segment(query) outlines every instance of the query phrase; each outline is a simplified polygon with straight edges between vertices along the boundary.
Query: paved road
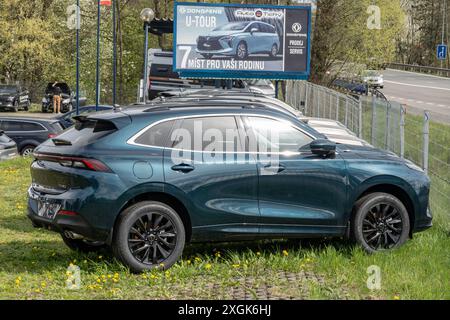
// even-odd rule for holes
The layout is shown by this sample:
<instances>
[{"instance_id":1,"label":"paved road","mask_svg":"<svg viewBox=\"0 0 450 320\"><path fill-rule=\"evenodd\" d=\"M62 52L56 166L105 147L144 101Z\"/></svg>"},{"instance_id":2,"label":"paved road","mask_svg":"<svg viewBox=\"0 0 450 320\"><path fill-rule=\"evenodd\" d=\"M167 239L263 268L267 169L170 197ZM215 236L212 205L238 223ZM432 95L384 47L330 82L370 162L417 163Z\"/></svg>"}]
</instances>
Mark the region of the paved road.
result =
<instances>
[{"instance_id":1,"label":"paved road","mask_svg":"<svg viewBox=\"0 0 450 320\"><path fill-rule=\"evenodd\" d=\"M450 123L450 79L434 76L388 69L383 72L385 84L385 88L381 90L389 100L398 102L407 105L407 112L414 114L423 114L424 109L431 112L432 120L445 123Z\"/></svg>"}]
</instances>

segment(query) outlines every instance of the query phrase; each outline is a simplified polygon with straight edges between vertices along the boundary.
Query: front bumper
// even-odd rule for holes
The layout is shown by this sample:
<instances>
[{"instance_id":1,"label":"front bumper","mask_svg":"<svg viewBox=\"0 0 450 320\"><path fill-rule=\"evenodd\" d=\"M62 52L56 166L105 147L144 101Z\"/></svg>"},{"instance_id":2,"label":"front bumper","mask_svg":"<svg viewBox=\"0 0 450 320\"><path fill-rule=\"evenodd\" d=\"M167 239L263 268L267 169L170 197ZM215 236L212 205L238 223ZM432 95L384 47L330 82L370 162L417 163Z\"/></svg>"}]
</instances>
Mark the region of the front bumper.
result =
<instances>
[{"instance_id":1,"label":"front bumper","mask_svg":"<svg viewBox=\"0 0 450 320\"><path fill-rule=\"evenodd\" d=\"M55 232L62 233L66 231L71 231L93 241L107 241L109 238L109 232L104 230L93 227L81 214L72 215L64 215L57 213L51 216L39 214L38 203L40 201L47 202L58 205L58 208L63 209L66 207L66 200L56 195L43 195L35 191L30 187L28 191L28 211L27 215L35 228L44 228Z\"/></svg>"},{"instance_id":2,"label":"front bumper","mask_svg":"<svg viewBox=\"0 0 450 320\"><path fill-rule=\"evenodd\" d=\"M426 215L425 216L420 218L419 220L415 221L413 232L413 233L418 232L420 232L428 229L432 227L433 225L432 221L433 219L431 209L428 207L426 211Z\"/></svg>"},{"instance_id":3,"label":"front bumper","mask_svg":"<svg viewBox=\"0 0 450 320\"><path fill-rule=\"evenodd\" d=\"M11 108L13 107L13 103L11 102L0 102L0 108Z\"/></svg>"},{"instance_id":4,"label":"front bumper","mask_svg":"<svg viewBox=\"0 0 450 320\"><path fill-rule=\"evenodd\" d=\"M6 160L11 159L18 156L18 153L17 148L12 148L8 149L0 149L0 160Z\"/></svg>"},{"instance_id":5,"label":"front bumper","mask_svg":"<svg viewBox=\"0 0 450 320\"><path fill-rule=\"evenodd\" d=\"M233 48L228 48L217 50L202 50L197 48L196 51L197 53L202 54L208 54L225 55L234 55L234 51Z\"/></svg>"}]
</instances>

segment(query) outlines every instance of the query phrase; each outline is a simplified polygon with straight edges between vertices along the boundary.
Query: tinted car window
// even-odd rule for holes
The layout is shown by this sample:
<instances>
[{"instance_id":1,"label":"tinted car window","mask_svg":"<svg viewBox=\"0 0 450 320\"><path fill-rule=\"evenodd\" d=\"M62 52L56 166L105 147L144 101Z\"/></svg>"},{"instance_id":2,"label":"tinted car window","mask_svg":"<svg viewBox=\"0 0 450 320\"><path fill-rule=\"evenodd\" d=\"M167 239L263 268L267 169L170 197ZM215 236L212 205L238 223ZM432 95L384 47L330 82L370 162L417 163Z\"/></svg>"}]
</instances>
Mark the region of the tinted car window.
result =
<instances>
[{"instance_id":1,"label":"tinted car window","mask_svg":"<svg viewBox=\"0 0 450 320\"><path fill-rule=\"evenodd\" d=\"M173 120L171 121L166 121L151 127L145 132L136 139L134 143L150 146L165 147L168 142L170 141L169 136L173 126L174 122Z\"/></svg>"},{"instance_id":2,"label":"tinted car window","mask_svg":"<svg viewBox=\"0 0 450 320\"><path fill-rule=\"evenodd\" d=\"M25 131L40 131L45 130L42 126L42 125L35 123L28 122L24 122L23 124L22 122L22 130Z\"/></svg>"},{"instance_id":3,"label":"tinted car window","mask_svg":"<svg viewBox=\"0 0 450 320\"><path fill-rule=\"evenodd\" d=\"M1 127L0 129L6 131L21 131L22 129L21 123L16 121L2 121Z\"/></svg>"},{"instance_id":4,"label":"tinted car window","mask_svg":"<svg viewBox=\"0 0 450 320\"><path fill-rule=\"evenodd\" d=\"M298 152L300 148L310 143L314 140L304 133L286 123L277 120L259 117L248 117L250 127L253 129L260 152L264 151L271 152Z\"/></svg>"},{"instance_id":5,"label":"tinted car window","mask_svg":"<svg viewBox=\"0 0 450 320\"><path fill-rule=\"evenodd\" d=\"M174 138L173 147L179 149L201 151L209 150L234 152L242 150L241 143L238 134L235 118L231 116L222 117L221 115L216 117L192 118L183 120L180 127L176 129L172 135L172 138ZM203 143L197 143L199 136L202 142Z\"/></svg>"},{"instance_id":6,"label":"tinted car window","mask_svg":"<svg viewBox=\"0 0 450 320\"><path fill-rule=\"evenodd\" d=\"M114 124L108 121L98 120L87 120L89 121L76 122L75 126L63 132L58 136L58 140L71 142L71 145L76 145L80 146L89 144L106 136L116 131L117 129Z\"/></svg>"}]
</instances>

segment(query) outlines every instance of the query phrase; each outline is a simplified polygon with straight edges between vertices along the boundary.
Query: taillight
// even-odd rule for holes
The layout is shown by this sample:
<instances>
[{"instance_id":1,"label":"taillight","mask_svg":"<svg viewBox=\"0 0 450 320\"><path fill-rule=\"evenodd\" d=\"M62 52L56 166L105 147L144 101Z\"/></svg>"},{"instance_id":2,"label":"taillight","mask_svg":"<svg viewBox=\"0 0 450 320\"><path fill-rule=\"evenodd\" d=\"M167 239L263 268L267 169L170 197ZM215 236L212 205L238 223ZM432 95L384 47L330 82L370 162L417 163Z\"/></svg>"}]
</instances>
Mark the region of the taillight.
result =
<instances>
[{"instance_id":1,"label":"taillight","mask_svg":"<svg viewBox=\"0 0 450 320\"><path fill-rule=\"evenodd\" d=\"M74 216L78 215L78 213L72 211L64 210L59 210L57 214L59 215Z\"/></svg>"},{"instance_id":2,"label":"taillight","mask_svg":"<svg viewBox=\"0 0 450 320\"><path fill-rule=\"evenodd\" d=\"M51 139L57 136L57 134L55 134L49 133L48 135L48 139Z\"/></svg>"},{"instance_id":3,"label":"taillight","mask_svg":"<svg viewBox=\"0 0 450 320\"><path fill-rule=\"evenodd\" d=\"M112 173L112 170L106 165L102 162L98 160L90 158L86 158L66 156L61 156L46 154L35 153L34 156L37 160L41 160L54 162L58 162L61 166L66 167L76 168L83 169L100 172L105 172Z\"/></svg>"}]
</instances>

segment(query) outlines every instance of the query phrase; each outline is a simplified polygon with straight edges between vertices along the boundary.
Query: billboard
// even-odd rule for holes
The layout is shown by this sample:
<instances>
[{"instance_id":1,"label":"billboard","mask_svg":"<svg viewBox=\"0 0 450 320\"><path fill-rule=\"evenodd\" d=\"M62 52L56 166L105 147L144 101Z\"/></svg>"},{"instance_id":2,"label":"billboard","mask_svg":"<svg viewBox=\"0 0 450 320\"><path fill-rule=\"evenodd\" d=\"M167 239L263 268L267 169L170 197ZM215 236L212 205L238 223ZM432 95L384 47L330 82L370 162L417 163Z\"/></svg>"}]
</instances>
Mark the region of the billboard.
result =
<instances>
[{"instance_id":1,"label":"billboard","mask_svg":"<svg viewBox=\"0 0 450 320\"><path fill-rule=\"evenodd\" d=\"M192 78L234 78L297 79L307 79L310 71L310 50L311 6L278 6L256 5L192 3L176 3L174 10L174 71L179 72L181 77Z\"/></svg>"}]
</instances>

